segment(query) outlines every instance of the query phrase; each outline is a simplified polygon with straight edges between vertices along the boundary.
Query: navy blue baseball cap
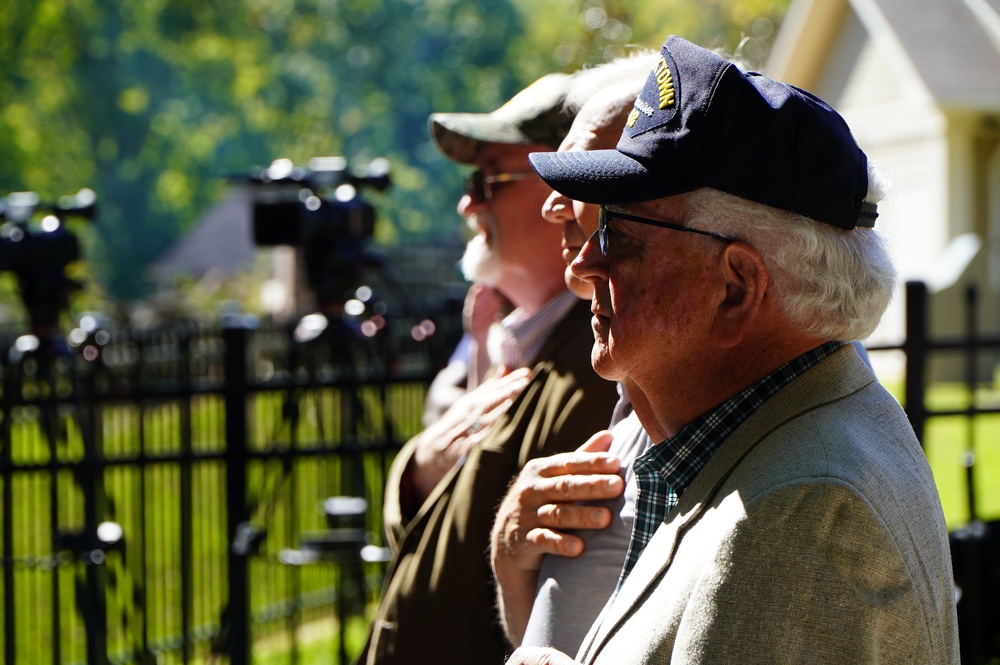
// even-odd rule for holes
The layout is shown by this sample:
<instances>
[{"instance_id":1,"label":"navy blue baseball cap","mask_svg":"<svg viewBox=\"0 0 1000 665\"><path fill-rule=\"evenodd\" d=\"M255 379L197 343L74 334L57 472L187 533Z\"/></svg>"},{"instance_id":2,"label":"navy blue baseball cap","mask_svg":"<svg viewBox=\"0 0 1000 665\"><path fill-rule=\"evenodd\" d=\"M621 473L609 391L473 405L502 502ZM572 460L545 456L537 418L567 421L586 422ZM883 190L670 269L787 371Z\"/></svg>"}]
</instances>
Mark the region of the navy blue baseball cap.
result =
<instances>
[{"instance_id":1,"label":"navy blue baseball cap","mask_svg":"<svg viewBox=\"0 0 1000 665\"><path fill-rule=\"evenodd\" d=\"M877 214L875 205L863 202L868 190L867 160L842 117L818 97L800 89L739 68L718 55L676 36L669 36L661 50L661 55L634 106L615 150L533 153L529 157L534 170L554 189L572 199L590 203L621 204L652 200L685 193L705 186L802 215L844 229L873 226Z\"/></svg>"}]
</instances>

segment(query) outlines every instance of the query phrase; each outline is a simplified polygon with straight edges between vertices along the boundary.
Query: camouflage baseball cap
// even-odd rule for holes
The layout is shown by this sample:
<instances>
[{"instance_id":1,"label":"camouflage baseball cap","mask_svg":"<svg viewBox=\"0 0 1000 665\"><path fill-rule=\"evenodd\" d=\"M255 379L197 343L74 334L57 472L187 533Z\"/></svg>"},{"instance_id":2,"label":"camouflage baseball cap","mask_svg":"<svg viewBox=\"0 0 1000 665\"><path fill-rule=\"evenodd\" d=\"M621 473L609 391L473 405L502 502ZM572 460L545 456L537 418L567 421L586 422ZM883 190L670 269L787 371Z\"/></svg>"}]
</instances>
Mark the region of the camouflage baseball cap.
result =
<instances>
[{"instance_id":1,"label":"camouflage baseball cap","mask_svg":"<svg viewBox=\"0 0 1000 665\"><path fill-rule=\"evenodd\" d=\"M562 109L573 75L554 73L542 77L517 94L497 110L489 113L433 113L429 119L430 134L441 152L455 162L473 164L483 143L523 144L542 144L557 148L568 131L574 118Z\"/></svg>"}]
</instances>

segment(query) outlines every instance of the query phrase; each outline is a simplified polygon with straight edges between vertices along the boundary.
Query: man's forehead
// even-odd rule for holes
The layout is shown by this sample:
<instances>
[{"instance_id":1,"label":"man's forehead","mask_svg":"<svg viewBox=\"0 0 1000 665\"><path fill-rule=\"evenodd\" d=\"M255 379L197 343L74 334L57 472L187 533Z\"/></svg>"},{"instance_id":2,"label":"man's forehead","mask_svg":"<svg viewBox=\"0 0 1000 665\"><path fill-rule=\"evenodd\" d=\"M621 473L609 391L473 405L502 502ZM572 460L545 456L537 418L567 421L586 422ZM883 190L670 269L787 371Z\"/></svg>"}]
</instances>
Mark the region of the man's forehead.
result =
<instances>
[{"instance_id":1,"label":"man's forehead","mask_svg":"<svg viewBox=\"0 0 1000 665\"><path fill-rule=\"evenodd\" d=\"M566 137L559 147L559 152L608 149L613 148L618 140L625 117L613 112L619 109L608 104L600 105L588 104L583 107L574 121Z\"/></svg>"},{"instance_id":2,"label":"man's forehead","mask_svg":"<svg viewBox=\"0 0 1000 665\"><path fill-rule=\"evenodd\" d=\"M567 135L558 148L559 152L581 151L592 149L592 145L594 141L594 126L592 122L582 121L578 117L571 127Z\"/></svg>"}]
</instances>

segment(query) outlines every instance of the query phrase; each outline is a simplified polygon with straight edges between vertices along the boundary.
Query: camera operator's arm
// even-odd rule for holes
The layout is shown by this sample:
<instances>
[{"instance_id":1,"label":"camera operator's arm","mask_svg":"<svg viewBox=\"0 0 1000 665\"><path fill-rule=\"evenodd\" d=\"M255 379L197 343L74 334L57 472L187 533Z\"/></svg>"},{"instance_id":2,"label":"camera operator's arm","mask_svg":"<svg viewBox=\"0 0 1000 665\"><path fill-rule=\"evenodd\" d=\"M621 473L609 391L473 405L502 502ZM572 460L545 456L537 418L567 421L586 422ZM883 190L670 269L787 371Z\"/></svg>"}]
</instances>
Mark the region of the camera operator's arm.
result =
<instances>
[{"instance_id":1,"label":"camera operator's arm","mask_svg":"<svg viewBox=\"0 0 1000 665\"><path fill-rule=\"evenodd\" d=\"M513 645L520 646L535 599L543 556L547 554L570 557L579 556L585 547L581 538L565 531L580 529L603 529L611 523L611 512L605 507L582 505L578 502L609 499L619 496L624 491L624 481L617 473L621 467L618 458L607 453L613 438L608 431L597 433L575 451L529 461L511 486L497 512L491 538L491 562L497 584L497 600L504 629Z\"/></svg>"},{"instance_id":2,"label":"camera operator's arm","mask_svg":"<svg viewBox=\"0 0 1000 665\"><path fill-rule=\"evenodd\" d=\"M484 439L497 419L503 414L530 381L530 370L522 368L503 375L492 377L459 399L434 423L407 442L392 464L387 481L384 516L386 531L391 539L395 538L442 478L463 459L470 449Z\"/></svg>"}]
</instances>

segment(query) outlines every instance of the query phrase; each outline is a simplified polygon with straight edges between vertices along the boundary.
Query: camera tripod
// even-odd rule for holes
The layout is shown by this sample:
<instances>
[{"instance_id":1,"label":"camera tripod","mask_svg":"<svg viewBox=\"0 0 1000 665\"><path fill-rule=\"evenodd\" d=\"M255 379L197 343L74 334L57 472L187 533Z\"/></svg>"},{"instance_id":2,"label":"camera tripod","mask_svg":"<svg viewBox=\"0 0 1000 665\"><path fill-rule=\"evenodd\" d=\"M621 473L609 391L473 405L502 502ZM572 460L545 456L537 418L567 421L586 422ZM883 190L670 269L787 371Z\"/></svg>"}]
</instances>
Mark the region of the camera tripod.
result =
<instances>
[{"instance_id":1,"label":"camera tripod","mask_svg":"<svg viewBox=\"0 0 1000 665\"><path fill-rule=\"evenodd\" d=\"M285 330L289 340L286 377L271 384L282 393L280 418L270 439L276 444L270 451L249 453L248 457L271 465L265 482L258 488L245 487L247 497L239 523L231 532L231 549L245 560L262 553L269 523L282 501L295 494L296 475L294 461L302 449L296 437L307 410L316 413L317 445L308 454L335 456L340 477L334 479L335 493L321 501L326 529L301 533L290 529L283 536L289 546L263 554L288 569L288 583L297 597L300 571L306 565L332 565L337 573L336 616L340 630L338 645L341 662L349 662L344 636L347 619L364 599L366 589L365 564L386 562L388 551L372 544L365 520L372 515L364 498L370 495L364 457L381 450L384 466L388 448L384 442L395 442L395 424L387 409L372 408L378 394L385 405L386 390L397 367L397 346L389 332L392 315L367 286L337 289L355 297L333 301L323 298L314 312L299 317ZM248 657L250 631L239 590L230 598L223 613L224 628L217 637L213 652L228 654L234 665ZM405 315L426 322L401 283L376 255L365 255L366 266L377 271L383 281L398 288L403 295ZM370 434L384 443L373 449L363 441ZM239 478L228 488L230 496L242 494ZM288 615L289 631L298 628L294 610ZM334 390L333 401L322 402L323 391ZM277 444L281 432L288 433L283 445ZM231 332L234 341L248 333ZM233 577L230 586L231 594L239 582ZM337 442L329 449L321 442ZM298 521L292 514L285 524ZM233 438L248 437L247 432Z\"/></svg>"},{"instance_id":2,"label":"camera tripod","mask_svg":"<svg viewBox=\"0 0 1000 665\"><path fill-rule=\"evenodd\" d=\"M19 336L1 360L3 367L2 424L0 428L4 473L3 502L6 512L3 528L3 546L5 662L16 662L18 623L29 619L18 615L14 602L14 589L19 585L15 569L41 568L53 571L51 589L52 614L58 624L63 597L60 591L60 576L54 572L61 566L74 563L79 565L75 597L77 609L85 627L87 663L107 663L107 614L106 591L110 581L107 554L123 546L122 530L117 524L104 520L109 505L101 483L103 460L95 445L93 422L83 404L76 366L77 356L49 321L32 323L30 333ZM14 432L16 411L26 409L37 411L37 420L48 459L48 495L52 555L38 557L20 558L14 549L15 535L13 505L37 503L25 498L23 483L16 497L13 472L24 467L19 458L15 468ZM82 528L66 529L60 523L58 507L64 503L58 478L60 469L68 469L82 497ZM73 422L82 442L82 454L70 452L69 422ZM57 632L52 644L54 662L60 662L61 642ZM81 455L79 459L67 462L75 454ZM31 472L38 474L42 470L36 466Z\"/></svg>"}]
</instances>

